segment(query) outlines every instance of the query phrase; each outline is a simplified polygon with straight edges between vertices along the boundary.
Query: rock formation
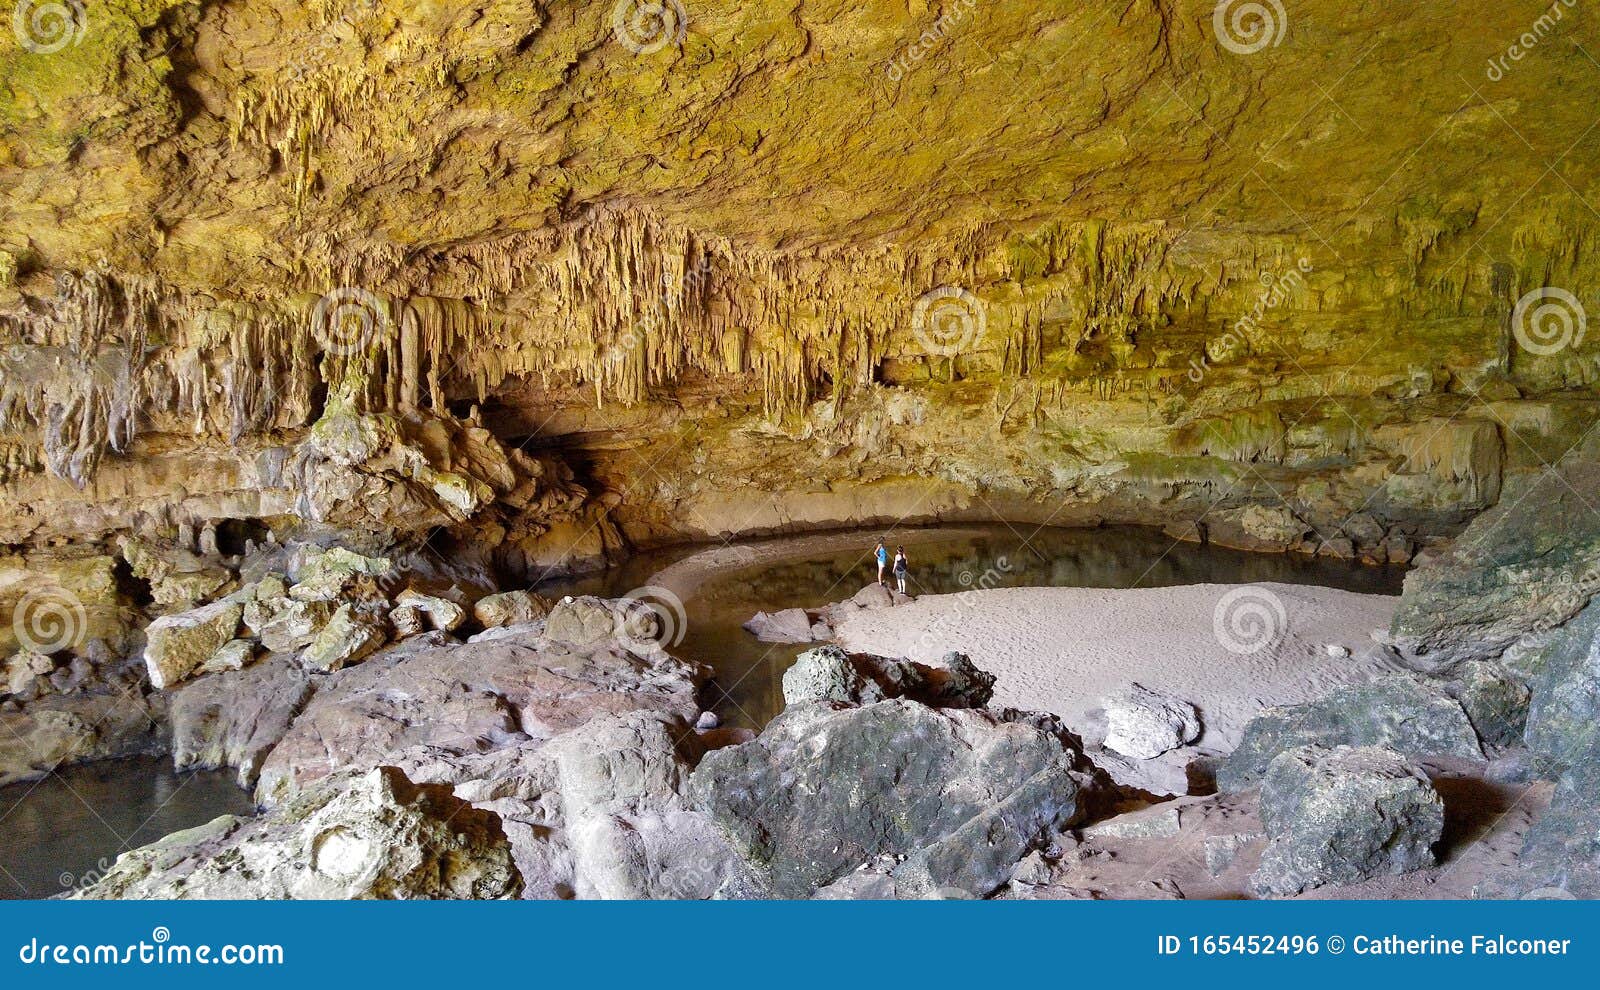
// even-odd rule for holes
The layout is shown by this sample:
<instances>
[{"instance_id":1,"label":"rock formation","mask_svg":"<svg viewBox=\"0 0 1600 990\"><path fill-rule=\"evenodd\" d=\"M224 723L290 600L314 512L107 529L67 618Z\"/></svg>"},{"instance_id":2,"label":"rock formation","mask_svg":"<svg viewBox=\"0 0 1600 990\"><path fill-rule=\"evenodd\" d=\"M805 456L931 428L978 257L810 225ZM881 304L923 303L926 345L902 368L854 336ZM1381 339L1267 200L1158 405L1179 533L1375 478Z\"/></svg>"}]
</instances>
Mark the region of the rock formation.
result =
<instances>
[{"instance_id":1,"label":"rock formation","mask_svg":"<svg viewBox=\"0 0 1600 990\"><path fill-rule=\"evenodd\" d=\"M1211 0L1114 0L1008 7L945 31L941 5L695 2L686 24L644 40L617 26L612 4L107 0L67 6L55 38L19 16L0 48L0 784L38 777L65 762L169 750L180 767L231 767L272 810L140 857L106 892L130 894L676 896L1001 890L1057 871L1046 837L1077 819L1086 788L1080 752L1043 720L986 710L994 681L960 653L936 665L812 650L783 682L792 710L753 741L702 755L700 671L662 649L663 617L639 601L545 600L530 588L655 545L838 525L973 519L1160 526L1175 539L1417 568L1390 638L1401 675L1259 719L1220 773L1226 790L1254 789L1285 754L1305 746L1387 746L1409 757L1515 758L1556 787L1514 888L1593 892L1596 672L1599 449L1584 441L1599 409L1600 345L1585 329L1598 260L1594 59L1563 26L1511 72L1492 59L1528 27L1516 4L1417 15L1399 6L1300 0L1257 49L1230 38ZM872 838L814 858L805 831L850 832L833 779L802 799L773 783L823 766L883 782L874 747L932 790L860 808ZM387 822L272 880L214 875L213 856L259 848L251 869L276 870L322 814ZM1149 699L1114 709L1111 739L1136 759L1192 737L1196 713ZM772 642L822 643L837 615L906 601L876 585L831 608L765 616L755 625ZM341 873L357 846L394 840L398 850L374 875ZM419 879L455 842L473 853L468 874ZM467 836L436 819L457 798L484 812ZM735 785L773 794L762 808L724 791Z\"/></svg>"}]
</instances>

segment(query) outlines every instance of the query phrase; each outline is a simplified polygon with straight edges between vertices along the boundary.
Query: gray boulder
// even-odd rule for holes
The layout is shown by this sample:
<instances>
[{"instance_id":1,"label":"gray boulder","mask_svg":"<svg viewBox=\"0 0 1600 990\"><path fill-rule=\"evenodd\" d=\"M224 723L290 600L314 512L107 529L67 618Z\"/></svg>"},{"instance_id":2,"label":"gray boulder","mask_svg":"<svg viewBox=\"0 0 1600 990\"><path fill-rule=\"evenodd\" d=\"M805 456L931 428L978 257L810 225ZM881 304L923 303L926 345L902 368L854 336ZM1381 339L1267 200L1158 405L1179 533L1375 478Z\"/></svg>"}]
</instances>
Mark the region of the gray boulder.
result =
<instances>
[{"instance_id":1,"label":"gray boulder","mask_svg":"<svg viewBox=\"0 0 1600 990\"><path fill-rule=\"evenodd\" d=\"M1271 762L1261 787L1261 820L1270 842L1251 881L1255 893L1283 897L1328 884L1349 884L1379 876L1403 874L1435 865L1434 847L1443 834L1444 804L1424 773L1400 754L1388 749L1306 746L1283 753Z\"/></svg>"},{"instance_id":2,"label":"gray boulder","mask_svg":"<svg viewBox=\"0 0 1600 990\"><path fill-rule=\"evenodd\" d=\"M884 699L884 694L875 681L863 674L849 654L837 647L830 646L803 652L783 675L782 688L786 706L812 702L836 702L848 704L873 703Z\"/></svg>"},{"instance_id":3,"label":"gray boulder","mask_svg":"<svg viewBox=\"0 0 1600 990\"><path fill-rule=\"evenodd\" d=\"M1572 897L1590 899L1600 898L1600 768L1590 762L1571 766L1558 780L1548 808L1529 830L1518 860L1518 871L1510 878L1508 895L1525 897Z\"/></svg>"},{"instance_id":4,"label":"gray boulder","mask_svg":"<svg viewBox=\"0 0 1600 990\"><path fill-rule=\"evenodd\" d=\"M394 767L384 767L331 779L265 816L251 819L226 816L121 856L99 882L73 896L88 899L499 899L517 896L523 883L497 815L468 806L442 785L415 785Z\"/></svg>"},{"instance_id":5,"label":"gray boulder","mask_svg":"<svg viewBox=\"0 0 1600 990\"><path fill-rule=\"evenodd\" d=\"M995 676L978 668L965 654L947 653L936 667L904 659L847 653L837 646L824 646L801 654L782 678L786 705L826 700L848 704L870 704L888 698L904 697L938 708L980 708L992 701Z\"/></svg>"},{"instance_id":6,"label":"gray boulder","mask_svg":"<svg viewBox=\"0 0 1600 990\"><path fill-rule=\"evenodd\" d=\"M361 662L381 648L389 639L389 628L385 620L364 610L358 610L349 603L338 608L301 655L301 663L307 670L320 673L331 673Z\"/></svg>"},{"instance_id":7,"label":"gray boulder","mask_svg":"<svg viewBox=\"0 0 1600 990\"><path fill-rule=\"evenodd\" d=\"M1218 770L1217 785L1225 791L1240 791L1255 785L1280 753L1305 745L1371 747L1384 747L1415 757L1447 755L1477 760L1485 759L1482 747L1461 703L1442 690L1405 675L1390 675L1365 684L1343 688L1314 703L1268 709L1249 724L1239 745Z\"/></svg>"},{"instance_id":8,"label":"gray boulder","mask_svg":"<svg viewBox=\"0 0 1600 990\"><path fill-rule=\"evenodd\" d=\"M1527 684L1521 678L1509 673L1494 663L1472 660L1457 667L1453 693L1465 711L1484 746L1499 750L1522 742L1529 715L1531 693Z\"/></svg>"},{"instance_id":9,"label":"gray boulder","mask_svg":"<svg viewBox=\"0 0 1600 990\"><path fill-rule=\"evenodd\" d=\"M546 620L545 633L550 639L578 646L586 646L620 639L637 647L646 646L655 640L660 631L660 616L644 603L624 600L614 601L585 596L564 599L552 608Z\"/></svg>"},{"instance_id":10,"label":"gray boulder","mask_svg":"<svg viewBox=\"0 0 1600 990\"><path fill-rule=\"evenodd\" d=\"M1146 760L1153 759L1196 740L1200 735L1201 727L1197 711L1192 704L1168 695L1155 692L1135 683L1126 690L1103 701L1108 729L1104 744L1108 748L1129 757Z\"/></svg>"},{"instance_id":11,"label":"gray boulder","mask_svg":"<svg viewBox=\"0 0 1600 990\"><path fill-rule=\"evenodd\" d=\"M1467 660L1493 660L1518 640L1564 624L1586 606L1595 584L1579 578L1600 572L1600 515L1591 510L1589 493L1600 489L1600 463L1595 458L1574 456L1563 460L1557 470L1541 471L1508 487L1499 505L1479 515L1447 549L1429 554L1406 579L1404 596L1391 628L1395 646L1418 670L1446 671Z\"/></svg>"},{"instance_id":12,"label":"gray boulder","mask_svg":"<svg viewBox=\"0 0 1600 990\"><path fill-rule=\"evenodd\" d=\"M814 642L813 623L805 609L793 608L774 613L760 612L743 624L743 628L762 642L778 644L801 644Z\"/></svg>"},{"instance_id":13,"label":"gray boulder","mask_svg":"<svg viewBox=\"0 0 1600 990\"><path fill-rule=\"evenodd\" d=\"M246 669L203 677L184 684L171 695L169 707L174 765L177 770L238 768L241 787L254 787L263 761L287 733L291 723L313 693L311 679L291 657L276 657Z\"/></svg>"},{"instance_id":14,"label":"gray boulder","mask_svg":"<svg viewBox=\"0 0 1600 990\"><path fill-rule=\"evenodd\" d=\"M1045 835L1077 822L1088 777L1074 768L1080 757L1056 737L1032 725L973 710L938 710L899 698L855 709L813 703L788 708L755 741L708 754L689 781L691 803L716 821L756 875L777 897L806 897L882 857L894 857L896 890L914 897L953 887L981 897L1007 882L1016 863Z\"/></svg>"}]
</instances>

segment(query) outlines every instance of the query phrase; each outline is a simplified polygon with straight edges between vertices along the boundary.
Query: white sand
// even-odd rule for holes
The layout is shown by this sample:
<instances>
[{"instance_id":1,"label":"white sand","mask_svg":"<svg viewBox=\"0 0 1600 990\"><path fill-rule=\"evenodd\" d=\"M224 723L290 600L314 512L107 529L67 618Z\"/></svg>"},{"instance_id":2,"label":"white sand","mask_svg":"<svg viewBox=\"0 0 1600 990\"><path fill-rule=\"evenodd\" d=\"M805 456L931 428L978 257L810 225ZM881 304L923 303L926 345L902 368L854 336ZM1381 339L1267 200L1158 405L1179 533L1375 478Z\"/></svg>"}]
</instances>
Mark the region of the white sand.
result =
<instances>
[{"instance_id":1,"label":"white sand","mask_svg":"<svg viewBox=\"0 0 1600 990\"><path fill-rule=\"evenodd\" d=\"M1315 587L1267 584L1252 586L1209 585L1135 590L1064 588L1003 589L924 597L909 605L848 613L837 625L838 642L847 650L936 662L948 651L967 652L979 667L998 675L995 704L1057 714L1073 730L1090 736L1099 700L1133 682L1186 699L1200 710L1205 729L1198 746L1218 754L1232 751L1248 721L1264 707L1314 700L1345 684L1364 681L1390 668L1373 652L1372 630L1387 629L1399 599ZM1229 633L1241 644L1272 640L1255 653L1238 654L1224 647L1214 625L1219 607L1232 594L1231 616L1244 623ZM1248 623L1250 604L1261 606L1254 614L1282 632L1275 639ZM1333 658L1324 647L1331 643L1349 648L1351 657Z\"/></svg>"}]
</instances>

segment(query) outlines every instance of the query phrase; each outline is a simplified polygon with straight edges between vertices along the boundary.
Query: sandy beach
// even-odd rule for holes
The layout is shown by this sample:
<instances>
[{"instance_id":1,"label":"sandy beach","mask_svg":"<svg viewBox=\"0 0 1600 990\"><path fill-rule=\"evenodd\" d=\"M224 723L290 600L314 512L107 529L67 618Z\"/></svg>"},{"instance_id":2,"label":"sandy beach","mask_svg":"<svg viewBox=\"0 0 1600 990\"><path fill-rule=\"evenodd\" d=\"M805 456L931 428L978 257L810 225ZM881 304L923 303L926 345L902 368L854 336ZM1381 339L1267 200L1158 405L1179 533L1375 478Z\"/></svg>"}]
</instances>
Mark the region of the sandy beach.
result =
<instances>
[{"instance_id":1,"label":"sandy beach","mask_svg":"<svg viewBox=\"0 0 1600 990\"><path fill-rule=\"evenodd\" d=\"M967 652L980 667L997 675L995 704L1057 714L1073 729L1091 735L1101 699L1134 683L1190 701L1200 710L1204 731L1196 746L1216 754L1232 751L1248 721L1264 707L1314 700L1345 684L1364 681L1391 668L1373 652L1372 630L1387 629L1399 599L1316 587L1265 584L1240 586L1213 585L1131 590L1036 588L984 590L925 597L898 607L848 612L835 627L844 649L935 662L949 651Z\"/></svg>"}]
</instances>

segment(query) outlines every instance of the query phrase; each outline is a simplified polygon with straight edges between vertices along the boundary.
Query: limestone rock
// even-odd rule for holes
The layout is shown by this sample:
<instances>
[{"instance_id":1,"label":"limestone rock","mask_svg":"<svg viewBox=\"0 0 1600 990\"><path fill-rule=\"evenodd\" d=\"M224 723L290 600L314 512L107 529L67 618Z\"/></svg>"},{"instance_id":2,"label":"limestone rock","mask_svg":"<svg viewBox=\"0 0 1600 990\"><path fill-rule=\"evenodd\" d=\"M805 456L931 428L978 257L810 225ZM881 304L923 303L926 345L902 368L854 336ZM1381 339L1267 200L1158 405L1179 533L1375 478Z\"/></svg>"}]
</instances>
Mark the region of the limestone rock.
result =
<instances>
[{"instance_id":1,"label":"limestone rock","mask_svg":"<svg viewBox=\"0 0 1600 990\"><path fill-rule=\"evenodd\" d=\"M498 817L455 798L446 786L413 784L397 768L382 767L337 778L254 820L227 816L123 855L99 882L73 896L87 899L502 899L518 896L522 881Z\"/></svg>"},{"instance_id":2,"label":"limestone rock","mask_svg":"<svg viewBox=\"0 0 1600 990\"><path fill-rule=\"evenodd\" d=\"M137 693L118 693L67 696L50 696L34 702L17 712L0 711L0 786L41 778L56 768L84 762L158 751L161 745L160 712Z\"/></svg>"},{"instance_id":3,"label":"limestone rock","mask_svg":"<svg viewBox=\"0 0 1600 990\"><path fill-rule=\"evenodd\" d=\"M308 670L321 673L330 673L361 662L384 645L388 639L388 627L376 617L347 605L341 605L301 655L301 663Z\"/></svg>"},{"instance_id":4,"label":"limestone rock","mask_svg":"<svg viewBox=\"0 0 1600 990\"><path fill-rule=\"evenodd\" d=\"M491 752L535 739L548 739L582 725L601 714L640 711L657 711L687 724L699 713L698 688L709 672L659 653L644 658L605 642L579 651L530 634L481 643L430 647L420 637L330 676L264 763L256 797L267 805L281 802L315 780L345 768L362 769L392 763L408 750L425 750L436 760L445 756ZM470 675L472 690L462 690L463 678Z\"/></svg>"},{"instance_id":5,"label":"limestone rock","mask_svg":"<svg viewBox=\"0 0 1600 990\"><path fill-rule=\"evenodd\" d=\"M684 808L678 790L690 767L680 751L694 742L695 734L653 712L604 714L551 742L544 752L556 761L565 825L574 860L575 892L583 898L628 899L660 898L697 899L741 894L752 888L748 869L709 820Z\"/></svg>"},{"instance_id":6,"label":"limestone rock","mask_svg":"<svg viewBox=\"0 0 1600 990\"><path fill-rule=\"evenodd\" d=\"M752 742L707 754L691 778L690 793L695 806L713 817L748 863L779 897L806 897L882 856L905 857L894 872L901 887L926 893L953 887L981 897L1004 884L1031 844L1048 832L1076 821L1084 779L1072 769L1076 756L1054 737L1029 725L970 710L938 710L905 700L891 700L857 709L811 704L789 707Z\"/></svg>"},{"instance_id":7,"label":"limestone rock","mask_svg":"<svg viewBox=\"0 0 1600 990\"><path fill-rule=\"evenodd\" d=\"M1201 729L1198 714L1193 705L1176 698L1155 692L1134 683L1127 690L1103 701L1109 728L1104 744L1112 750L1137 759L1153 759L1193 741L1199 737Z\"/></svg>"},{"instance_id":8,"label":"limestone rock","mask_svg":"<svg viewBox=\"0 0 1600 990\"><path fill-rule=\"evenodd\" d=\"M243 613L243 607L237 603L219 602L192 611L159 618L148 627L146 633L148 640L145 657L151 683L159 690L166 690L187 678L226 644L235 638Z\"/></svg>"},{"instance_id":9,"label":"limestone rock","mask_svg":"<svg viewBox=\"0 0 1600 990\"><path fill-rule=\"evenodd\" d=\"M1486 748L1504 748L1521 743L1528 720L1531 692L1524 681L1495 664L1481 661L1466 661L1456 671L1455 696L1462 706Z\"/></svg>"},{"instance_id":10,"label":"limestone rock","mask_svg":"<svg viewBox=\"0 0 1600 990\"><path fill-rule=\"evenodd\" d=\"M1589 899L1600 898L1600 770L1591 762L1579 762L1568 767L1558 780L1549 805L1529 831L1518 859L1518 870L1509 879L1509 894L1522 897L1575 897Z\"/></svg>"},{"instance_id":11,"label":"limestone rock","mask_svg":"<svg viewBox=\"0 0 1600 990\"><path fill-rule=\"evenodd\" d=\"M773 613L759 612L742 626L762 642L780 644L804 644L814 641L812 620L804 609L794 608Z\"/></svg>"},{"instance_id":12,"label":"limestone rock","mask_svg":"<svg viewBox=\"0 0 1600 990\"><path fill-rule=\"evenodd\" d=\"M255 660L257 645L252 640L234 639L223 645L194 672L197 676L241 670Z\"/></svg>"},{"instance_id":13,"label":"limestone rock","mask_svg":"<svg viewBox=\"0 0 1600 990\"><path fill-rule=\"evenodd\" d=\"M1439 688L1430 687L1407 675L1390 675L1367 684L1345 687L1320 700L1300 705L1269 709L1248 724L1242 740L1218 771L1218 786L1232 792L1253 786L1280 753L1305 745L1372 747L1390 748L1411 757L1447 755L1476 760L1485 759L1478 737L1460 703Z\"/></svg>"},{"instance_id":14,"label":"limestone rock","mask_svg":"<svg viewBox=\"0 0 1600 990\"><path fill-rule=\"evenodd\" d=\"M566 599L553 606L546 620L545 631L548 638L578 646L587 646L611 640L621 640L636 648L647 647L659 634L660 620L656 613L643 603L623 600L611 601L586 596Z\"/></svg>"},{"instance_id":15,"label":"limestone rock","mask_svg":"<svg viewBox=\"0 0 1600 990\"><path fill-rule=\"evenodd\" d=\"M1433 849L1443 832L1445 806L1425 774L1395 751L1374 747L1364 748L1307 746L1287 751L1273 760L1261 785L1261 818L1270 842L1251 884L1258 894L1284 896L1333 883L1354 883L1377 876L1401 874L1432 866L1436 861Z\"/></svg>"},{"instance_id":16,"label":"limestone rock","mask_svg":"<svg viewBox=\"0 0 1600 990\"><path fill-rule=\"evenodd\" d=\"M466 613L463 607L446 599L422 594L408 589L396 597L398 607L415 609L426 617L431 628L445 632L454 632L465 621Z\"/></svg>"},{"instance_id":17,"label":"limestone rock","mask_svg":"<svg viewBox=\"0 0 1600 990\"><path fill-rule=\"evenodd\" d=\"M478 600L473 607L473 615L477 622L486 629L526 624L543 619L550 613L551 605L547 600L531 592L518 590L487 596Z\"/></svg>"},{"instance_id":18,"label":"limestone rock","mask_svg":"<svg viewBox=\"0 0 1600 990\"><path fill-rule=\"evenodd\" d=\"M1518 640L1557 628L1583 610L1594 590L1593 582L1578 578L1600 572L1600 521L1583 493L1600 490L1600 465L1590 459L1575 457L1510 489L1501 504L1477 517L1449 548L1431 556L1407 576L1405 595L1392 627L1396 647L1414 663L1429 671L1444 671L1468 659L1493 660Z\"/></svg>"},{"instance_id":19,"label":"limestone rock","mask_svg":"<svg viewBox=\"0 0 1600 990\"><path fill-rule=\"evenodd\" d=\"M335 609L334 603L324 601L301 601L285 598L259 599L244 606L243 616L246 627L258 638L265 649L272 653L289 654L296 653L311 644L333 616Z\"/></svg>"},{"instance_id":20,"label":"limestone rock","mask_svg":"<svg viewBox=\"0 0 1600 990\"><path fill-rule=\"evenodd\" d=\"M237 768L241 786L253 788L268 752L277 745L314 691L309 677L291 657L275 657L247 669L201 677L181 685L171 696L168 715L171 726L173 763L178 770Z\"/></svg>"},{"instance_id":21,"label":"limestone rock","mask_svg":"<svg viewBox=\"0 0 1600 990\"><path fill-rule=\"evenodd\" d=\"M849 655L839 647L829 646L803 652L782 676L782 690L786 706L819 701L852 704L873 703L884 699L884 693L875 682L863 676Z\"/></svg>"}]
</instances>

